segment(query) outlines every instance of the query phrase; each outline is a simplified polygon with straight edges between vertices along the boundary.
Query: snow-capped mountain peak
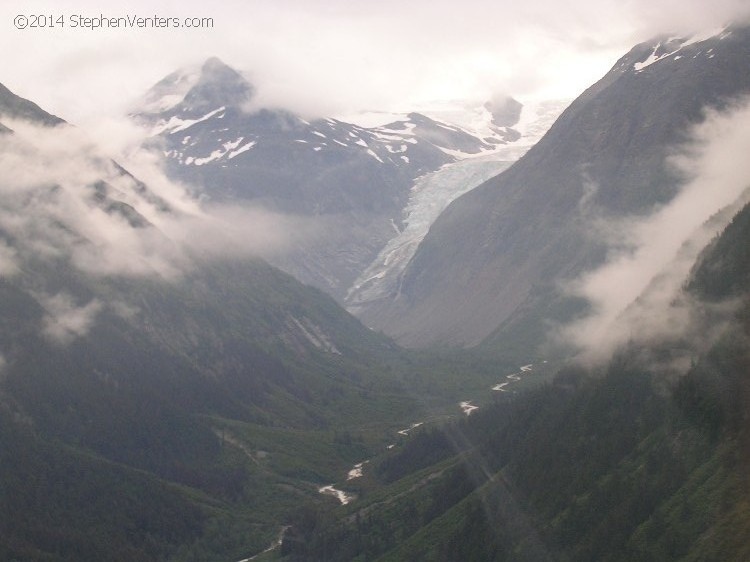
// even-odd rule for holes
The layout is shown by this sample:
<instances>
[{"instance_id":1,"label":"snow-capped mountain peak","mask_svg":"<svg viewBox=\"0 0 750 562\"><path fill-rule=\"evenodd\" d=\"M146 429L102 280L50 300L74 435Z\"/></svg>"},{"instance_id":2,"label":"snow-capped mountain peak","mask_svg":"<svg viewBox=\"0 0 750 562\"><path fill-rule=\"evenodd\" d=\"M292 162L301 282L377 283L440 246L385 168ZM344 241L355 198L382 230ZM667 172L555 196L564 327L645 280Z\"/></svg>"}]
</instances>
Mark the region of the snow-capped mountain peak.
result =
<instances>
[{"instance_id":1,"label":"snow-capped mountain peak","mask_svg":"<svg viewBox=\"0 0 750 562\"><path fill-rule=\"evenodd\" d=\"M250 108L243 101L253 94L252 86L238 73L216 59L209 59L197 74L179 73L166 78L151 96L157 100L182 95L182 99L160 112L139 111L134 117L149 127L151 136L147 146L163 153L168 174L193 188L196 193L215 202L251 201L282 212L311 218L325 225L317 239L299 240L297 256L282 256L273 262L307 282L330 291L341 300L389 242L407 226L409 247L423 236L427 226L452 199L513 162L539 137L534 127L546 113L536 108L528 109L509 97L494 99L491 104L456 102L394 114L378 114L379 123L364 123L344 117L308 120L279 108ZM457 173L432 177L436 172L463 160L468 162ZM429 185L419 179L430 177Z\"/></svg>"},{"instance_id":2,"label":"snow-capped mountain peak","mask_svg":"<svg viewBox=\"0 0 750 562\"><path fill-rule=\"evenodd\" d=\"M691 34L678 36L672 35L664 35L642 44L637 47L627 56L621 60L617 67L622 72L642 72L656 63L663 61L669 61L676 62L684 58L695 58L701 56L713 59L714 53L711 43L723 40L730 36L732 32L729 25L716 28L705 29Z\"/></svg>"},{"instance_id":3,"label":"snow-capped mountain peak","mask_svg":"<svg viewBox=\"0 0 750 562\"><path fill-rule=\"evenodd\" d=\"M150 122L178 115L182 118L188 117L196 119L220 107L241 107L252 99L256 89L241 74L215 57L207 59L201 66L185 67L170 74L156 84L146 93L135 112L141 121Z\"/></svg>"},{"instance_id":4,"label":"snow-capped mountain peak","mask_svg":"<svg viewBox=\"0 0 750 562\"><path fill-rule=\"evenodd\" d=\"M173 108L182 101L187 93L198 81L200 77L200 67L196 66L195 67L183 68L172 73L161 80L150 89L145 95L139 105L138 111L147 114L152 114L161 113Z\"/></svg>"},{"instance_id":5,"label":"snow-capped mountain peak","mask_svg":"<svg viewBox=\"0 0 750 562\"><path fill-rule=\"evenodd\" d=\"M241 106L249 102L255 92L255 88L239 73L214 57L209 59L203 64L198 81L186 94L182 102L183 110L192 113L200 113L221 106Z\"/></svg>"}]
</instances>

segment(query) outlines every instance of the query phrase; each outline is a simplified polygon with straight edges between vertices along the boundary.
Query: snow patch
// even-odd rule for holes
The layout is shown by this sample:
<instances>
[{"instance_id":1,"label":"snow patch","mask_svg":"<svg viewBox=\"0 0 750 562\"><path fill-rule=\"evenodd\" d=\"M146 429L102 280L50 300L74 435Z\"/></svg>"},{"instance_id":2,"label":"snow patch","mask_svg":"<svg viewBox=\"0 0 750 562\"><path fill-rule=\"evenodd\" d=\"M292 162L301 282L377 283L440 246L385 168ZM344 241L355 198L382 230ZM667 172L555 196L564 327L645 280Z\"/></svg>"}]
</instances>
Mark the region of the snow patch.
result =
<instances>
[{"instance_id":1,"label":"snow patch","mask_svg":"<svg viewBox=\"0 0 750 562\"><path fill-rule=\"evenodd\" d=\"M196 158L192 161L195 165L200 166L213 161L217 160L223 156L226 152L219 149L213 151L209 156L201 158Z\"/></svg>"},{"instance_id":2,"label":"snow patch","mask_svg":"<svg viewBox=\"0 0 750 562\"><path fill-rule=\"evenodd\" d=\"M720 27L708 29L696 33L684 41L682 47L697 43L716 37L722 40L731 35L731 32L726 32L728 26L724 26Z\"/></svg>"},{"instance_id":3,"label":"snow patch","mask_svg":"<svg viewBox=\"0 0 750 562\"><path fill-rule=\"evenodd\" d=\"M229 159L231 159L240 154L254 147L257 143L257 141L250 141L238 149L233 151L229 153L228 158Z\"/></svg>"},{"instance_id":4,"label":"snow patch","mask_svg":"<svg viewBox=\"0 0 750 562\"><path fill-rule=\"evenodd\" d=\"M186 158L184 163L188 165L193 165L200 166L220 159L226 156L230 159L247 150L255 146L256 141L250 141L238 149L237 148L243 141L245 137L240 137L233 141L224 142L220 148L213 151L207 156L203 157L190 157Z\"/></svg>"},{"instance_id":5,"label":"snow patch","mask_svg":"<svg viewBox=\"0 0 750 562\"><path fill-rule=\"evenodd\" d=\"M223 146L226 152L227 151L233 150L238 147L244 138L243 136L240 137L234 141L230 141L223 143Z\"/></svg>"},{"instance_id":6,"label":"snow patch","mask_svg":"<svg viewBox=\"0 0 750 562\"><path fill-rule=\"evenodd\" d=\"M201 75L199 67L192 67L183 71L172 80L171 83L159 86L154 88L148 92L139 111L145 113L161 113L170 109L178 105L184 98L187 93L198 81Z\"/></svg>"},{"instance_id":7,"label":"snow patch","mask_svg":"<svg viewBox=\"0 0 750 562\"><path fill-rule=\"evenodd\" d=\"M671 37L665 41L657 43L645 61L633 63L633 67L637 73L651 65L663 59L673 56L684 48L716 37L722 40L731 34L731 32L726 32L727 26L715 28L700 31L687 38ZM670 45L677 45L670 52L666 52L662 54L657 54L659 50ZM695 58L702 53L700 51L692 58ZM682 56L675 56L673 60L677 60ZM709 49L707 53L709 56L713 49Z\"/></svg>"},{"instance_id":8,"label":"snow patch","mask_svg":"<svg viewBox=\"0 0 750 562\"><path fill-rule=\"evenodd\" d=\"M149 136L154 136L166 132L173 134L186 130L196 124L207 120L225 110L226 108L223 106L206 114L196 119L191 119L185 120L173 115L168 121L161 120L151 131Z\"/></svg>"},{"instance_id":9,"label":"snow patch","mask_svg":"<svg viewBox=\"0 0 750 562\"><path fill-rule=\"evenodd\" d=\"M391 145L389 144L385 146L388 151L393 154L395 154L402 153L407 151L407 145L405 144L401 144L398 148L398 149L395 148Z\"/></svg>"}]
</instances>

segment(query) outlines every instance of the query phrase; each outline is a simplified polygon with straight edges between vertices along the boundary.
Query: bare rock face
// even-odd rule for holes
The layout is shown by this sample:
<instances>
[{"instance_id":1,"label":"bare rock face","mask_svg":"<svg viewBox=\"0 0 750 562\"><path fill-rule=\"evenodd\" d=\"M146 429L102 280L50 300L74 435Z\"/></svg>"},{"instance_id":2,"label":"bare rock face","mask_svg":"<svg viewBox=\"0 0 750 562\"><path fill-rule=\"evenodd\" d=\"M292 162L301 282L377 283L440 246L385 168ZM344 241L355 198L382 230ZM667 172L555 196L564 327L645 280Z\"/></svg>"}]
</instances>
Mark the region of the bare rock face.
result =
<instances>
[{"instance_id":1,"label":"bare rock face","mask_svg":"<svg viewBox=\"0 0 750 562\"><path fill-rule=\"evenodd\" d=\"M491 100L485 103L485 107L492 115L492 123L498 127L512 127L519 122L523 105L519 102L510 96L504 95L497 95Z\"/></svg>"}]
</instances>

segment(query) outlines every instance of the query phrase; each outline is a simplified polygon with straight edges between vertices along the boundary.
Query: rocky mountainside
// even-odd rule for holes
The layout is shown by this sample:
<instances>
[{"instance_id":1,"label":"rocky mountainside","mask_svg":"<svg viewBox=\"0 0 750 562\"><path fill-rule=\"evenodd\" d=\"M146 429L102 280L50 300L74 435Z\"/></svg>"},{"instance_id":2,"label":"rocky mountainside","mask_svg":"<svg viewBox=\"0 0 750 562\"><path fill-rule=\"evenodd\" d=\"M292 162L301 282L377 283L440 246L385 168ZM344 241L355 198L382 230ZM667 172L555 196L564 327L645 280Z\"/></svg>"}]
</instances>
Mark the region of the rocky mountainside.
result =
<instances>
[{"instance_id":1,"label":"rocky mountainside","mask_svg":"<svg viewBox=\"0 0 750 562\"><path fill-rule=\"evenodd\" d=\"M41 109L38 105L15 94L2 84L0 84L0 115L6 119L22 119L34 122L39 124L54 125L62 124L63 120Z\"/></svg>"},{"instance_id":2,"label":"rocky mountainside","mask_svg":"<svg viewBox=\"0 0 750 562\"><path fill-rule=\"evenodd\" d=\"M509 169L453 202L434 224L406 268L395 292L369 307L362 315L366 323L411 346L445 343L465 346L504 341L518 331L529 342L543 340L546 320L564 320L581 309L581 303L563 296L560 284L603 262L608 248L593 228L597 222L645 214L674 197L682 179L666 159L686 137L689 127L701 120L707 107L722 108L750 91L750 75L742 71L750 54L750 31L745 27L732 27L688 38L662 37L635 47L614 65L607 75L581 95L561 116L539 143Z\"/></svg>"}]
</instances>

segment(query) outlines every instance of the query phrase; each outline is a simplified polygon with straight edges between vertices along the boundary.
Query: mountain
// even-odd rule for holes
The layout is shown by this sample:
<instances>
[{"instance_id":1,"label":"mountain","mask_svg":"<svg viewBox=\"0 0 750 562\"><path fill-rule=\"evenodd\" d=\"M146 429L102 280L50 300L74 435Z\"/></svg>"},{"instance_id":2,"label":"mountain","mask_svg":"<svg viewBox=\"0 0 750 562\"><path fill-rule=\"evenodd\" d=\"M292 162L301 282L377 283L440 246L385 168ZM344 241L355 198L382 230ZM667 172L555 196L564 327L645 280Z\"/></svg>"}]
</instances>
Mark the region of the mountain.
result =
<instances>
[{"instance_id":1,"label":"mountain","mask_svg":"<svg viewBox=\"0 0 750 562\"><path fill-rule=\"evenodd\" d=\"M566 109L544 137L509 169L454 201L435 221L399 280L398 291L360 311L360 318L406 345L448 344L470 346L485 341L487 346L510 345L521 338L524 346L544 340L548 320L565 321L582 310L582 302L566 297L560 290L561 284L604 262L608 245L590 234L595 223L642 215L673 199L682 180L667 158L685 138L689 127L703 119L707 107L722 109L750 90L750 76L740 71L750 52L750 30L737 26L689 38L661 37L633 48L601 79Z\"/></svg>"},{"instance_id":2,"label":"mountain","mask_svg":"<svg viewBox=\"0 0 750 562\"><path fill-rule=\"evenodd\" d=\"M0 476L0 558L31 560L138 560L241 559L265 549L296 505L329 501L318 491L414 417L419 402L403 388L404 379L425 372L385 337L373 333L321 291L304 285L221 235L232 223L213 228L211 210L159 186L147 185L101 153L82 132L3 89L1 122L9 130L0 137L0 193Z\"/></svg>"},{"instance_id":3,"label":"mountain","mask_svg":"<svg viewBox=\"0 0 750 562\"><path fill-rule=\"evenodd\" d=\"M60 118L48 113L32 102L18 96L12 92L5 86L0 83L0 118L11 119L21 119L33 122L39 124L55 126L65 122Z\"/></svg>"},{"instance_id":4,"label":"mountain","mask_svg":"<svg viewBox=\"0 0 750 562\"><path fill-rule=\"evenodd\" d=\"M151 136L147 146L159 148L165 156L169 175L191 186L195 193L213 202L254 204L299 218L303 224L294 249L284 255L267 255L270 261L303 281L328 291L342 303L354 282L393 237L403 230L404 214L417 178L464 158L485 155L519 143L521 133L512 127L517 119L476 131L414 112L395 117L391 123L367 127L333 118L307 120L286 110L258 107L253 98L254 87L232 69L215 59L209 59L200 69L178 71L155 85L132 115L136 121L149 128ZM483 116L491 119L490 113L482 108Z\"/></svg>"}]
</instances>

